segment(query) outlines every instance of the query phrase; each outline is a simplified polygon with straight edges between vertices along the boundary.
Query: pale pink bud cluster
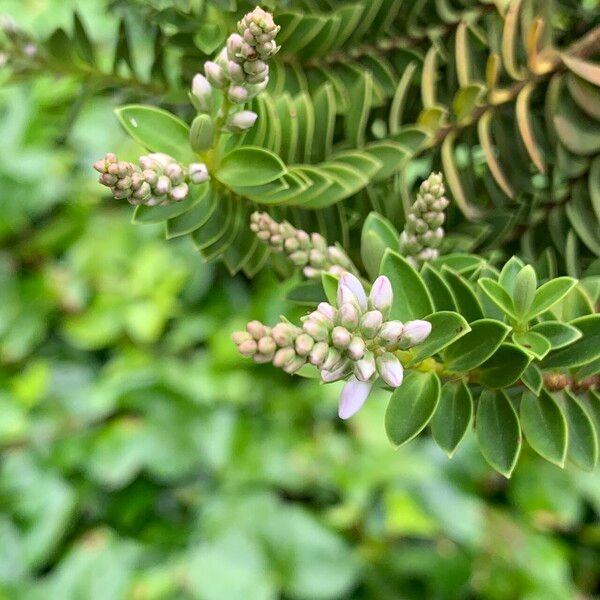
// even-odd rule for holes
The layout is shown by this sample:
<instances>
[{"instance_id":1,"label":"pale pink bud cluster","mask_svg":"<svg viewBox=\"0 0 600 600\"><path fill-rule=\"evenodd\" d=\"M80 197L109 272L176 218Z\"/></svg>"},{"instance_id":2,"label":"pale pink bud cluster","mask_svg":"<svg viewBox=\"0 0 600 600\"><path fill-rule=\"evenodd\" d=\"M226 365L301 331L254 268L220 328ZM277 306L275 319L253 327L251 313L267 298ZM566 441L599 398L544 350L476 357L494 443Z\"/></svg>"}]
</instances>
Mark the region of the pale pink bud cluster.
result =
<instances>
[{"instance_id":1,"label":"pale pink bud cluster","mask_svg":"<svg viewBox=\"0 0 600 600\"><path fill-rule=\"evenodd\" d=\"M420 267L423 263L439 257L439 248L444 236L443 224L445 220L445 209L449 206L449 201L444 195L445 191L443 183L442 173L432 173L421 185L416 200L407 216L404 229L400 237L401 251L415 267Z\"/></svg>"},{"instance_id":2,"label":"pale pink bud cluster","mask_svg":"<svg viewBox=\"0 0 600 600\"><path fill-rule=\"evenodd\" d=\"M276 44L275 39L280 29L274 22L271 14L258 7L243 18L238 24L239 33L233 33L228 37L226 45L219 53L214 61L207 61L204 65L205 79L210 86L226 91L228 100L235 104L243 103L253 98L266 88L269 80L269 67L267 61L277 53L280 47ZM238 123L227 123L228 129L233 132L240 132L252 126L246 118L242 125ZM202 98L208 95L203 93Z\"/></svg>"},{"instance_id":3,"label":"pale pink bud cluster","mask_svg":"<svg viewBox=\"0 0 600 600\"><path fill-rule=\"evenodd\" d=\"M127 161L119 161L115 154L110 153L94 164L94 169L100 173L99 182L109 188L116 199L126 199L133 205L143 204L149 206L165 205L184 200L189 194L189 185L203 183L209 179L208 171L203 163L193 163L187 166L183 166L173 158L163 153L154 153L140 157L138 165Z\"/></svg>"},{"instance_id":4,"label":"pale pink bud cluster","mask_svg":"<svg viewBox=\"0 0 600 600\"><path fill-rule=\"evenodd\" d=\"M286 221L279 223L272 218L266 213L256 212L251 215L250 226L251 230L256 233L260 240L269 245L274 252L284 252L294 264L302 269L305 276L309 278L319 278L322 270L336 275L340 275L345 272L357 273L357 269L343 249L337 246L328 246L326 240L319 233L310 233L296 228Z\"/></svg>"},{"instance_id":5,"label":"pale pink bud cluster","mask_svg":"<svg viewBox=\"0 0 600 600\"><path fill-rule=\"evenodd\" d=\"M403 367L395 352L418 344L425 340L431 331L431 323L421 320L404 323L388 319L393 302L393 293L390 281L382 275L374 283L368 296L359 279L347 271L340 276L335 307L325 302L319 304L316 310L302 318L302 328L297 327L287 322L278 323L272 330L256 321L249 323L246 331L233 333L233 339L241 353L259 362L270 362L292 374L308 362L318 368L324 383L347 379L340 400L339 416L347 419L361 407L378 376L391 388L400 387L403 379Z\"/></svg>"}]
</instances>

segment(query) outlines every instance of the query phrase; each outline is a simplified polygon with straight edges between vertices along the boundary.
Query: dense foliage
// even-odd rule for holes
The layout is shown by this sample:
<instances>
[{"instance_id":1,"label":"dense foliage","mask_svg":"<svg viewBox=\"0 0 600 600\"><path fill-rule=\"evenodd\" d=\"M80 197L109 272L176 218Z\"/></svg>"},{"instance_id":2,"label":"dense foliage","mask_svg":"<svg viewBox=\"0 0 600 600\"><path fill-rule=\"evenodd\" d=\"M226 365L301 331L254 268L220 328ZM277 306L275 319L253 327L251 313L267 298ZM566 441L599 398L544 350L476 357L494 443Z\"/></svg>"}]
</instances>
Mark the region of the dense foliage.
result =
<instances>
[{"instance_id":1,"label":"dense foliage","mask_svg":"<svg viewBox=\"0 0 600 600\"><path fill-rule=\"evenodd\" d=\"M599 216L600 139L598 101L599 14L595 2L403 2L398 0L273 2L279 52L266 45L267 91L255 88L265 69L250 66L237 84L219 84L219 71L206 72L211 94L195 75L220 51L239 19L255 5L239 1L42 2L33 8L8 0L0 45L2 63L0 181L4 197L0 213L0 598L551 598L593 597L600 585L598 436L600 432ZM350 422L337 419L339 383L317 384L365 374L372 395ZM253 322L236 343L250 357L307 375L294 377L240 357L229 334ZM340 327L380 355L367 365ZM280 316L293 341L270 343L271 327ZM117 198L107 198L90 171L93 162ZM378 280L365 306L347 271L356 274L361 290ZM363 321L367 309L389 319L385 337L377 316ZM326 343L327 355L311 360L313 345ZM349 304L357 304L361 325L354 325ZM137 205L130 225L126 197Z\"/></svg>"}]
</instances>

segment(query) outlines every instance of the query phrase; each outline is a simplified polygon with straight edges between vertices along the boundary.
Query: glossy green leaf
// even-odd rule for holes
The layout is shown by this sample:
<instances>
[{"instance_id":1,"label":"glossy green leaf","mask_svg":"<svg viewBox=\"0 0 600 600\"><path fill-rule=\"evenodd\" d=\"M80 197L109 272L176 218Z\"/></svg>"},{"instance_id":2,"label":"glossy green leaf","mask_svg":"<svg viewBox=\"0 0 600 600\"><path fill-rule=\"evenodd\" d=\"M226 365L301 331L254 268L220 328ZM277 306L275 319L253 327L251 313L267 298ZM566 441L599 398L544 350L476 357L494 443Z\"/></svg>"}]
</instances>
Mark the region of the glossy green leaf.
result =
<instances>
[{"instance_id":1,"label":"glossy green leaf","mask_svg":"<svg viewBox=\"0 0 600 600\"><path fill-rule=\"evenodd\" d=\"M503 343L493 355L477 369L478 379L482 385L496 389L508 386L516 381L521 375L530 362L531 358L525 351L515 345L507 343Z\"/></svg>"},{"instance_id":2,"label":"glossy green leaf","mask_svg":"<svg viewBox=\"0 0 600 600\"><path fill-rule=\"evenodd\" d=\"M421 276L430 293L436 310L440 311L442 310L457 311L458 307L451 289L443 278L429 263L425 263L421 271Z\"/></svg>"},{"instance_id":3,"label":"glossy green leaf","mask_svg":"<svg viewBox=\"0 0 600 600\"><path fill-rule=\"evenodd\" d=\"M406 376L402 385L394 390L388 404L385 416L385 427L388 438L396 446L401 446L415 437L422 431L429 422L435 412L440 396L440 381L436 374L431 372L425 373L410 371Z\"/></svg>"},{"instance_id":4,"label":"glossy green leaf","mask_svg":"<svg viewBox=\"0 0 600 600\"><path fill-rule=\"evenodd\" d=\"M547 321L534 325L530 330L542 335L549 341L552 349L555 350L568 346L582 337L582 333L575 327L569 324L556 321Z\"/></svg>"},{"instance_id":5,"label":"glossy green leaf","mask_svg":"<svg viewBox=\"0 0 600 600\"><path fill-rule=\"evenodd\" d=\"M538 396L528 391L523 394L520 406L520 417L524 435L531 447L539 454L549 461L562 467L566 459L568 436L567 420L555 399L543 389Z\"/></svg>"},{"instance_id":6,"label":"glossy green leaf","mask_svg":"<svg viewBox=\"0 0 600 600\"><path fill-rule=\"evenodd\" d=\"M451 457L466 433L472 420L473 412L473 400L468 386L462 381L448 381L442 386L439 403L430 424L433 437L437 444Z\"/></svg>"},{"instance_id":7,"label":"glossy green leaf","mask_svg":"<svg viewBox=\"0 0 600 600\"><path fill-rule=\"evenodd\" d=\"M519 318L527 314L534 300L536 294L537 280L535 271L531 265L527 265L521 269L515 278L513 291L512 294L513 304L516 313Z\"/></svg>"},{"instance_id":8,"label":"glossy green leaf","mask_svg":"<svg viewBox=\"0 0 600 600\"><path fill-rule=\"evenodd\" d=\"M179 118L165 110L156 107L140 105L127 105L115 110L116 115L124 128L134 140L138 142L150 151L166 153L176 159L185 163L195 159L189 143L189 127Z\"/></svg>"},{"instance_id":9,"label":"glossy green leaf","mask_svg":"<svg viewBox=\"0 0 600 600\"><path fill-rule=\"evenodd\" d=\"M464 316L467 321L470 322L483 318L483 310L481 305L471 286L464 276L456 272L446 265L442 267L442 275L449 286L458 305L460 314Z\"/></svg>"},{"instance_id":10,"label":"glossy green leaf","mask_svg":"<svg viewBox=\"0 0 600 600\"><path fill-rule=\"evenodd\" d=\"M493 303L501 309L508 316L516 319L515 311L511 297L505 289L497 282L489 278L484 277L478 280L478 284L483 291Z\"/></svg>"},{"instance_id":11,"label":"glossy green leaf","mask_svg":"<svg viewBox=\"0 0 600 600\"><path fill-rule=\"evenodd\" d=\"M424 342L415 347L413 356L409 364L415 364L439 352L466 334L470 331L470 327L466 320L458 313L447 311L439 311L428 316L424 319L432 324L432 328L431 333Z\"/></svg>"},{"instance_id":12,"label":"glossy green leaf","mask_svg":"<svg viewBox=\"0 0 600 600\"><path fill-rule=\"evenodd\" d=\"M535 358L539 360L543 359L551 349L551 343L542 335L533 331L529 331L522 333L513 333L513 341L529 354L530 354Z\"/></svg>"},{"instance_id":13,"label":"glossy green leaf","mask_svg":"<svg viewBox=\"0 0 600 600\"><path fill-rule=\"evenodd\" d=\"M569 439L567 455L568 460L580 468L587 471L592 471L596 467L598 460L598 438L593 421L587 411L577 397L569 392L565 391L563 405L568 425L569 433Z\"/></svg>"},{"instance_id":14,"label":"glossy green leaf","mask_svg":"<svg viewBox=\"0 0 600 600\"><path fill-rule=\"evenodd\" d=\"M376 212L370 212L364 223L361 235L361 257L370 278L374 280L377 277L383 256L387 248L398 252L400 245L398 233L390 222Z\"/></svg>"},{"instance_id":15,"label":"glossy green leaf","mask_svg":"<svg viewBox=\"0 0 600 600\"><path fill-rule=\"evenodd\" d=\"M214 175L221 182L229 186L257 186L267 184L283 176L286 172L286 166L276 154L262 148L249 146L245 146L233 150L223 158Z\"/></svg>"},{"instance_id":16,"label":"glossy green leaf","mask_svg":"<svg viewBox=\"0 0 600 600\"><path fill-rule=\"evenodd\" d=\"M527 314L527 318L530 319L549 309L566 296L572 288L576 285L577 281L569 277L560 277L547 282L537 289L533 302L530 309Z\"/></svg>"},{"instance_id":17,"label":"glossy green leaf","mask_svg":"<svg viewBox=\"0 0 600 600\"><path fill-rule=\"evenodd\" d=\"M510 329L506 324L490 319L481 319L470 324L471 330L463 337L449 346L444 353L444 361L447 369L451 371L466 371L476 368L490 358L507 336Z\"/></svg>"},{"instance_id":18,"label":"glossy green leaf","mask_svg":"<svg viewBox=\"0 0 600 600\"><path fill-rule=\"evenodd\" d=\"M498 391L484 390L480 396L477 409L475 429L479 446L484 457L491 466L507 478L511 476L517 461L522 442L519 421L518 417L510 401L504 392Z\"/></svg>"},{"instance_id":19,"label":"glossy green leaf","mask_svg":"<svg viewBox=\"0 0 600 600\"><path fill-rule=\"evenodd\" d=\"M390 318L405 321L424 318L433 312L433 303L421 277L409 263L399 254L388 249L384 254L381 265L381 274L389 277L394 293L394 299Z\"/></svg>"},{"instance_id":20,"label":"glossy green leaf","mask_svg":"<svg viewBox=\"0 0 600 600\"><path fill-rule=\"evenodd\" d=\"M582 337L571 345L551 352L543 361L542 366L545 369L549 369L569 367L579 367L600 357L600 314L582 316L570 322L575 327L582 333Z\"/></svg>"},{"instance_id":21,"label":"glossy green leaf","mask_svg":"<svg viewBox=\"0 0 600 600\"><path fill-rule=\"evenodd\" d=\"M530 390L536 395L538 395L543 385L543 376L541 371L534 363L530 363L522 374L521 379L526 387Z\"/></svg>"},{"instance_id":22,"label":"glossy green leaf","mask_svg":"<svg viewBox=\"0 0 600 600\"><path fill-rule=\"evenodd\" d=\"M338 278L332 274L325 271L321 271L321 277L322 287L329 303L335 306L337 302L336 300L337 296Z\"/></svg>"}]
</instances>

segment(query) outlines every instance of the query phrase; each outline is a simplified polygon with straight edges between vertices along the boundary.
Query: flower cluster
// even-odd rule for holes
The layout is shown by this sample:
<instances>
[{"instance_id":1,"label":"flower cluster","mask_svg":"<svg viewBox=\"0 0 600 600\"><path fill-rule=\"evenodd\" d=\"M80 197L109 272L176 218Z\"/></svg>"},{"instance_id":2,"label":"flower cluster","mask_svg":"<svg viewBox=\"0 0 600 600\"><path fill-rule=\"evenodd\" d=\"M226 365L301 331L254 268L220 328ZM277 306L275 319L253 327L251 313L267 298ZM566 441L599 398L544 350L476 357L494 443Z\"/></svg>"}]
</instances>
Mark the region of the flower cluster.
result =
<instances>
[{"instance_id":1,"label":"flower cluster","mask_svg":"<svg viewBox=\"0 0 600 600\"><path fill-rule=\"evenodd\" d=\"M406 223L400 239L402 252L415 267L419 267L425 262L439 257L439 247L444 236L443 224L445 220L445 210L450 202L444 195L445 191L441 173L432 173L421 185L417 198L406 218Z\"/></svg>"},{"instance_id":2,"label":"flower cluster","mask_svg":"<svg viewBox=\"0 0 600 600\"><path fill-rule=\"evenodd\" d=\"M245 102L266 88L269 78L268 60L277 53L280 47L276 44L275 39L280 29L274 22L271 14L258 7L251 11L238 24L239 33L234 33L229 36L225 46L214 61L208 61L204 64L206 87L202 76L196 76L198 81L196 88L200 88L200 81L203 89L203 98L207 98L211 86L225 90L229 101L235 104Z\"/></svg>"},{"instance_id":3,"label":"flower cluster","mask_svg":"<svg viewBox=\"0 0 600 600\"><path fill-rule=\"evenodd\" d=\"M421 320L404 323L397 320L387 320L394 300L390 280L382 275L375 281L368 297L359 279L347 271L340 276L335 307L328 303L320 303L315 311L302 318L302 328L283 320L271 329L258 321L249 322L245 331L233 333L232 339L241 353L259 363L270 363L292 374L308 363L319 369L322 380L326 383L347 379L340 398L339 416L345 420L360 410L378 376L390 387L397 388L403 383L403 367L395 351L405 350L423 342L431 332L431 323Z\"/></svg>"},{"instance_id":4,"label":"flower cluster","mask_svg":"<svg viewBox=\"0 0 600 600\"><path fill-rule=\"evenodd\" d=\"M272 218L266 213L256 212L251 215L250 229L256 233L260 240L268 244L274 252L284 252L296 266L301 267L305 276L309 278L319 278L322 271L327 271L335 275L340 275L345 272L357 273L357 269L343 249L337 246L328 246L325 239L319 233L310 233L296 228L286 221L279 223Z\"/></svg>"},{"instance_id":5,"label":"flower cluster","mask_svg":"<svg viewBox=\"0 0 600 600\"><path fill-rule=\"evenodd\" d=\"M119 161L115 154L110 153L94 164L94 169L100 173L99 182L103 185L110 188L115 198L120 199L126 199L133 205L143 204L149 206L164 205L183 200L189 195L189 184L198 184L208 180L209 176L206 167L203 163L193 163L185 167L179 163L174 158L162 153L155 153L140 157L138 165L125 161Z\"/></svg>"}]
</instances>

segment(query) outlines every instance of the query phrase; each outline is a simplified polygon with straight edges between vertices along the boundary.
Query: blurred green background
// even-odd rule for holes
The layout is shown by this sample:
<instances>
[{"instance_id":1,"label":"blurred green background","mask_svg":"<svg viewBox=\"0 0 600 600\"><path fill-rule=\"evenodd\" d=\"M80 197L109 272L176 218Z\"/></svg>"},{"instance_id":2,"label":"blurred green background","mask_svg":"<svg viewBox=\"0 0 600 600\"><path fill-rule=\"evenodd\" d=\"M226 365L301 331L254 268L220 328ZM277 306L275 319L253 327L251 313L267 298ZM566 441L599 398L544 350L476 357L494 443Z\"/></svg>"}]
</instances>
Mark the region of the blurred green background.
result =
<instances>
[{"instance_id":1,"label":"blurred green background","mask_svg":"<svg viewBox=\"0 0 600 600\"><path fill-rule=\"evenodd\" d=\"M0 573L0 599L273 599L509 599L544 600L600 597L600 474L558 469L526 451L510 482L491 472L469 439L450 462L426 437L395 453L387 441L383 427L384 398L374 398L347 424L336 418L338 388L284 375L269 366L258 367L239 357L228 337L251 317L271 321L291 309L284 303L285 287L266 271L254 281L231 279L221 266L202 265L189 240L165 242L158 227L129 225L131 210L104 195L89 164L107 151L136 152L119 129L111 110L124 100L117 92L89 98L72 118L81 94L77 81L43 74L31 81L8 85L0 74ZM0 9L37 36L69 22L76 6L97 39L114 39L115 23L102 1L1 0Z\"/></svg>"}]
</instances>

